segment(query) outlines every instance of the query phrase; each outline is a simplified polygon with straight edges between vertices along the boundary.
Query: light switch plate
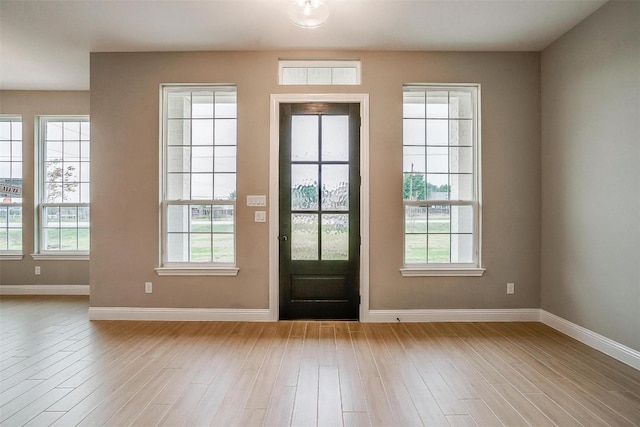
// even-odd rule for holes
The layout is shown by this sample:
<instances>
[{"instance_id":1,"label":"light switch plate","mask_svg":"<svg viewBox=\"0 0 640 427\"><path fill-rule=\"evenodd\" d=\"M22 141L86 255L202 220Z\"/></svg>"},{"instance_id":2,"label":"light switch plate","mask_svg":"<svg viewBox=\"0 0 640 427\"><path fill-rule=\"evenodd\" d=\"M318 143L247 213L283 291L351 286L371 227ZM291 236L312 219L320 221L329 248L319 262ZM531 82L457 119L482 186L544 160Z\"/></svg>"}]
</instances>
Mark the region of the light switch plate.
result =
<instances>
[{"instance_id":1,"label":"light switch plate","mask_svg":"<svg viewBox=\"0 0 640 427\"><path fill-rule=\"evenodd\" d=\"M255 211L254 218L255 218L255 222L266 222L266 211Z\"/></svg>"},{"instance_id":2,"label":"light switch plate","mask_svg":"<svg viewBox=\"0 0 640 427\"><path fill-rule=\"evenodd\" d=\"M266 195L247 195L247 206L258 207L262 207L266 206Z\"/></svg>"}]
</instances>

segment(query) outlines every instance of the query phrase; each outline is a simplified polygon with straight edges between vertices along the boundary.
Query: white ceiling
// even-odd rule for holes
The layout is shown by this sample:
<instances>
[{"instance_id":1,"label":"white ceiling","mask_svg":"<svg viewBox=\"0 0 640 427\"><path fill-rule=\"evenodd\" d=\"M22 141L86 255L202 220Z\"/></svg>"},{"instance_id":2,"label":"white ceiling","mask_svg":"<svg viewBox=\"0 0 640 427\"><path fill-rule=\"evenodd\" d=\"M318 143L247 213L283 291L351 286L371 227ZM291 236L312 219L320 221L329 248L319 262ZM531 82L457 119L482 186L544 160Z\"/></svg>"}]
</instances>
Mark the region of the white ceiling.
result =
<instances>
[{"instance_id":1,"label":"white ceiling","mask_svg":"<svg viewBox=\"0 0 640 427\"><path fill-rule=\"evenodd\" d=\"M0 89L85 90L89 88L89 52L140 51L327 49L390 50L537 51L543 49L606 2L602 0L326 0L331 14L328 22L322 27L310 30L298 28L288 20L287 9L292 0L61 0L0 0Z\"/></svg>"}]
</instances>

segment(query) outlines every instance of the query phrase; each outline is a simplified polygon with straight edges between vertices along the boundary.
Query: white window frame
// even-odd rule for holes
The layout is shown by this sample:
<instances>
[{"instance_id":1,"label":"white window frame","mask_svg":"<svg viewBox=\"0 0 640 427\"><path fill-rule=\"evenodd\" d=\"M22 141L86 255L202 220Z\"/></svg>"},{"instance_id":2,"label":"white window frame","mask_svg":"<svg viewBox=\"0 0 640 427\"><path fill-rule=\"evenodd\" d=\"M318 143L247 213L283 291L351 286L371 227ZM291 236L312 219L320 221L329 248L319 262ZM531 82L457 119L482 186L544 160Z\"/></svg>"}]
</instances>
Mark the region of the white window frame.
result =
<instances>
[{"instance_id":1,"label":"white window frame","mask_svg":"<svg viewBox=\"0 0 640 427\"><path fill-rule=\"evenodd\" d=\"M236 276L240 270L236 267L237 236L236 229L237 187L236 183L236 200L207 199L169 200L166 193L167 189L168 166L167 162L168 138L168 96L169 92L206 91L228 91L233 90L237 94L237 87L232 84L161 84L160 89L160 203L160 254L159 267L154 269L159 276ZM169 205L233 205L233 233L234 247L233 262L228 263L222 262L167 262L167 210ZM237 151L236 153L236 165L237 163ZM237 179L237 168L235 173Z\"/></svg>"},{"instance_id":2,"label":"white window frame","mask_svg":"<svg viewBox=\"0 0 640 427\"><path fill-rule=\"evenodd\" d=\"M298 60L293 59L289 60L281 59L278 63L278 81L279 85L316 85L325 86L329 85L342 86L361 85L361 60L322 60L318 59ZM306 76L305 83L295 82L288 82L285 73L285 69L297 69L304 70ZM331 82L309 82L309 73L315 70L329 70ZM356 74L354 82L341 82L335 79L335 72L341 69L354 69Z\"/></svg>"},{"instance_id":3,"label":"white window frame","mask_svg":"<svg viewBox=\"0 0 640 427\"><path fill-rule=\"evenodd\" d=\"M473 122L472 126L473 136L473 200L424 200L412 201L403 199L403 266L400 270L403 277L437 276L463 276L478 277L483 275L485 270L482 266L481 255L482 206L481 199L481 113L480 109L481 103L481 88L479 84L404 84L403 92L414 90L437 91L456 91L462 88L471 90L473 98ZM473 206L473 261L469 263L406 263L406 238L407 234L405 222L406 216L405 211L407 206L419 206L427 208L431 206L442 206L440 205L457 206ZM403 152L405 146L403 135ZM402 118L404 123L404 113Z\"/></svg>"},{"instance_id":4,"label":"white window frame","mask_svg":"<svg viewBox=\"0 0 640 427\"><path fill-rule=\"evenodd\" d=\"M46 208L90 208L90 202L48 202L44 199L46 195L45 185L46 169L46 123L59 121L64 122L85 122L90 123L90 117L87 115L74 115L72 116L60 115L37 116L37 140L35 169L37 179L34 193L36 206L35 213L37 226L35 232L35 243L36 253L32 254L33 260L89 260L90 250L57 250L45 249L44 240L44 213ZM79 181L79 184L88 182ZM90 238L90 225L89 227L89 240ZM89 167L91 160L89 156ZM75 228L79 230L80 226Z\"/></svg>"},{"instance_id":5,"label":"white window frame","mask_svg":"<svg viewBox=\"0 0 640 427\"><path fill-rule=\"evenodd\" d=\"M20 177L13 177L13 172L11 178L23 180L24 172L23 167L24 163L23 146L22 117L18 115L0 115L0 121L5 122L20 122L20 133L19 138L15 138L13 134L13 127L10 123L10 136L8 140L10 144L9 149L10 155L8 161L11 172L14 168L13 165L19 162L22 172ZM21 190L19 198L21 202L16 202L12 200L5 202L3 200L6 196L0 196L0 207L7 208L7 213L9 216L9 209L18 207L21 211L22 220L19 228L21 232L20 246L20 250L11 250L0 247L0 260L19 260L23 259L24 242L23 238L24 228L23 192ZM20 160L14 160L12 144L19 141L21 153ZM8 218L6 224L0 224L0 229L3 229L7 234L7 244L9 240L9 231L17 229L9 227ZM10 181L8 184L15 189ZM9 198L14 200L14 197Z\"/></svg>"}]
</instances>

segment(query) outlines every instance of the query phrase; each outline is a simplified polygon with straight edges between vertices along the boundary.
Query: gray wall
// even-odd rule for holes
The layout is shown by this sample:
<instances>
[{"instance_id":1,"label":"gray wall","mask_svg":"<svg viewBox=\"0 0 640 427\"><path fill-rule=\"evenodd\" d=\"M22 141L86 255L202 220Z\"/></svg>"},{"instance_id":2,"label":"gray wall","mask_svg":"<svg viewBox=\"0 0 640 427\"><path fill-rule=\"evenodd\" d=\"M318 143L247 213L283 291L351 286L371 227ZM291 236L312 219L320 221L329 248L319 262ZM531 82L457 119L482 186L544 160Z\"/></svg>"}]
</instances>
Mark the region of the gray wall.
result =
<instances>
[{"instance_id":1,"label":"gray wall","mask_svg":"<svg viewBox=\"0 0 640 427\"><path fill-rule=\"evenodd\" d=\"M34 151L35 147L34 134L35 121L37 115L89 115L89 91L0 91L0 114L21 115L23 123L23 248L24 258L20 261L0 260L0 285L89 285L89 261L34 261L31 256L34 252ZM36 264L41 267L41 275L34 274Z\"/></svg>"},{"instance_id":2,"label":"gray wall","mask_svg":"<svg viewBox=\"0 0 640 427\"><path fill-rule=\"evenodd\" d=\"M253 222L253 209L242 205L247 194L268 194L269 168L269 94L300 92L304 93L345 92L370 94L370 166L371 170L370 217L370 308L375 309L461 308L527 308L540 306L540 53L331 52L317 52L196 52L174 53L95 53L91 55L92 181L91 306L268 308L268 225ZM483 263L487 270L483 278L402 278L399 272L402 262L402 84L418 82L462 82L482 84ZM238 92L238 162L237 263L241 271L237 277L158 277L153 269L158 265L159 95L160 83L237 83ZM278 57L362 58L362 85L350 87L306 87L278 86ZM516 295L506 295L506 282L516 282ZM153 281L154 293L144 294L144 281Z\"/></svg>"},{"instance_id":3,"label":"gray wall","mask_svg":"<svg viewBox=\"0 0 640 427\"><path fill-rule=\"evenodd\" d=\"M609 2L542 52L542 308L552 313L640 351L640 2Z\"/></svg>"}]
</instances>

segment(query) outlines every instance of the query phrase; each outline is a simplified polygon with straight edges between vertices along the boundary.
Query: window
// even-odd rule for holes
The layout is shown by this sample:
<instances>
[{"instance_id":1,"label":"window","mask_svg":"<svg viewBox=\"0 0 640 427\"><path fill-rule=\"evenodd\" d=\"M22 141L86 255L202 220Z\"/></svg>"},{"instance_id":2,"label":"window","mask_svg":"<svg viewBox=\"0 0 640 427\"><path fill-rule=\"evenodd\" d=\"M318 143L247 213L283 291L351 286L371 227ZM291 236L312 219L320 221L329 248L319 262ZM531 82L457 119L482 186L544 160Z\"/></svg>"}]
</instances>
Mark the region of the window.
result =
<instances>
[{"instance_id":1,"label":"window","mask_svg":"<svg viewBox=\"0 0 640 427\"><path fill-rule=\"evenodd\" d=\"M479 85L442 86L421 85L404 87L403 100L403 189L404 211L404 262L403 275L482 275L484 270L480 268L480 236L479 115Z\"/></svg>"},{"instance_id":2,"label":"window","mask_svg":"<svg viewBox=\"0 0 640 427\"><path fill-rule=\"evenodd\" d=\"M237 116L236 87L210 86L189 87L185 86L164 86L162 93L162 143L163 147L162 188L162 267L157 270L158 274L196 274L229 275L238 274L235 265L235 228Z\"/></svg>"},{"instance_id":3,"label":"window","mask_svg":"<svg viewBox=\"0 0 640 427\"><path fill-rule=\"evenodd\" d=\"M90 125L88 117L40 117L39 126L40 141L39 152L38 182L39 256L68 256L88 255L90 247L90 217L89 213L90 189Z\"/></svg>"},{"instance_id":4,"label":"window","mask_svg":"<svg viewBox=\"0 0 640 427\"><path fill-rule=\"evenodd\" d=\"M0 258L5 258L22 257L22 136L22 121L20 117L0 116Z\"/></svg>"},{"instance_id":5,"label":"window","mask_svg":"<svg viewBox=\"0 0 640 427\"><path fill-rule=\"evenodd\" d=\"M359 85L361 82L361 64L359 60L279 60L279 83L282 85Z\"/></svg>"}]
</instances>

